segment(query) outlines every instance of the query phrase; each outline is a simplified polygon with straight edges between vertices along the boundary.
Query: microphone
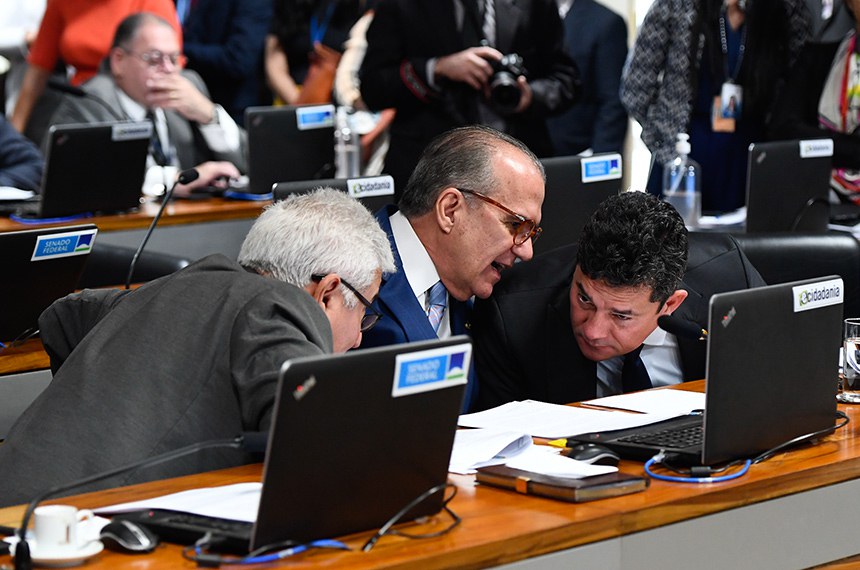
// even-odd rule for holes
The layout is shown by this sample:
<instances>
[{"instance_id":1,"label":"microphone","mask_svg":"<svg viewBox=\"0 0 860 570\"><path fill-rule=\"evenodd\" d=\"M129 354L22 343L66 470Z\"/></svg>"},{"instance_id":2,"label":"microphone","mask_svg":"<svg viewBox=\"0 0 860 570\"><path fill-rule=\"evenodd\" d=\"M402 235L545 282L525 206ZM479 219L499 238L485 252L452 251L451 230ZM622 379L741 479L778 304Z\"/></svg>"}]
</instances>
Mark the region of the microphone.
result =
<instances>
[{"instance_id":1,"label":"microphone","mask_svg":"<svg viewBox=\"0 0 860 570\"><path fill-rule=\"evenodd\" d=\"M683 320L667 315L662 315L657 321L660 328L673 335L689 339L701 340L705 340L708 334L707 330L700 328L697 324L687 320Z\"/></svg>"},{"instance_id":2,"label":"microphone","mask_svg":"<svg viewBox=\"0 0 860 570\"><path fill-rule=\"evenodd\" d=\"M83 478L61 485L56 486L40 494L29 503L24 513L21 526L17 532L20 541L15 545L14 570L32 570L32 560L28 543L26 539L26 531L33 513L41 502L60 493L82 486L142 468L154 466L197 453L202 450L218 448L231 448L255 453L259 439L264 432L246 432L241 435L231 439L210 440L193 444L138 461L134 463Z\"/></svg>"},{"instance_id":3,"label":"microphone","mask_svg":"<svg viewBox=\"0 0 860 570\"><path fill-rule=\"evenodd\" d=\"M192 168L180 172L176 181L163 196L161 205L136 251L131 261L124 288L128 291L135 266L140 255L150 237L173 193L177 185L182 184L187 184L196 180L199 176L199 172L196 169Z\"/></svg>"},{"instance_id":4,"label":"microphone","mask_svg":"<svg viewBox=\"0 0 860 570\"><path fill-rule=\"evenodd\" d=\"M128 122L127 118L119 115L108 103L101 98L86 91L76 86L71 85L60 80L54 77L49 77L47 84L49 88L75 97L88 99L97 103L107 110L114 119L120 122Z\"/></svg>"}]
</instances>

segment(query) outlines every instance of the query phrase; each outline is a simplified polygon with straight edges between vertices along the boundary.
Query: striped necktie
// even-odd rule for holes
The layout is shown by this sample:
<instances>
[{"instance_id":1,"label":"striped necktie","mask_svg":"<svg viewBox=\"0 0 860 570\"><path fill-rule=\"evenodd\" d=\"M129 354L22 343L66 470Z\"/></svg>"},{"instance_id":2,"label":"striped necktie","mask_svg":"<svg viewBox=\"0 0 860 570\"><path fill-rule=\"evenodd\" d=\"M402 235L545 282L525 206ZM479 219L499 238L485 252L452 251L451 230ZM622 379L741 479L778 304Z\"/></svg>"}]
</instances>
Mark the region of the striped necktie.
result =
<instances>
[{"instance_id":1,"label":"striped necktie","mask_svg":"<svg viewBox=\"0 0 860 570\"><path fill-rule=\"evenodd\" d=\"M428 290L427 297L427 313L428 319L435 332L437 333L442 319L447 306L447 291L440 279Z\"/></svg>"},{"instance_id":2,"label":"striped necktie","mask_svg":"<svg viewBox=\"0 0 860 570\"><path fill-rule=\"evenodd\" d=\"M164 166L168 164L168 160L159 136L157 126L157 120L153 110L149 110L146 115L146 118L152 122L152 131L149 151L155 162L159 166Z\"/></svg>"}]
</instances>

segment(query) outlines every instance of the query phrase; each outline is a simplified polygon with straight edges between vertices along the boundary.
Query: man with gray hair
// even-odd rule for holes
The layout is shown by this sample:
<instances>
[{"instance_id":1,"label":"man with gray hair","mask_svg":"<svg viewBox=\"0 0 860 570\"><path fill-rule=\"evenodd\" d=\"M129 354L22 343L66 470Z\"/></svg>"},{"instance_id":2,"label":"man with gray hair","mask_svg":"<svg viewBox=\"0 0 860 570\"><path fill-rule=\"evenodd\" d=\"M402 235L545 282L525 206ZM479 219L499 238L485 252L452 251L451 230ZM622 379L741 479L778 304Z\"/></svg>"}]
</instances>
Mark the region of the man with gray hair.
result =
<instances>
[{"instance_id":1,"label":"man with gray hair","mask_svg":"<svg viewBox=\"0 0 860 570\"><path fill-rule=\"evenodd\" d=\"M541 205L544 197L545 177L541 163L525 145L512 137L488 127L476 125L452 130L437 137L425 149L397 204L377 212L377 219L389 238L398 270L396 274L383 276L379 299L373 305L386 319L362 341L362 347L440 338L467 332L472 297L487 298L503 272L519 259L528 260L533 256L532 241L540 235ZM470 382L464 406L468 410L474 382Z\"/></svg>"},{"instance_id":2,"label":"man with gray hair","mask_svg":"<svg viewBox=\"0 0 860 570\"><path fill-rule=\"evenodd\" d=\"M55 302L40 318L42 337L55 374L51 384L14 425L0 449L0 477L5 482L0 504L18 504L53 486L127 464L197 442L237 436L242 432L266 430L271 422L279 367L290 358L345 351L359 344L363 333L379 318L364 311L378 292L381 274L396 270L386 236L363 205L345 194L328 188L278 202L266 209L253 226L241 248L238 263L215 253L176 273L131 291L86 290ZM211 450L186 458L106 480L85 490L92 490L232 466L252 460L237 450Z\"/></svg>"}]
</instances>

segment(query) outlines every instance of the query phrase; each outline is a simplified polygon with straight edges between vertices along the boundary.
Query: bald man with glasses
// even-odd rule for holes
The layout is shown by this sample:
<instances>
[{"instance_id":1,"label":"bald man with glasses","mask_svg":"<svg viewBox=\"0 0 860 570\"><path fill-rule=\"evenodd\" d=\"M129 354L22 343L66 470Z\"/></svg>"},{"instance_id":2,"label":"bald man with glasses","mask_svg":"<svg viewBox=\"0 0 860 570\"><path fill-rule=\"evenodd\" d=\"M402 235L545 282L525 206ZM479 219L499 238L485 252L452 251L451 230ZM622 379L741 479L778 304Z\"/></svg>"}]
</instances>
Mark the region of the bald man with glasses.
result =
<instances>
[{"instance_id":1,"label":"bald man with glasses","mask_svg":"<svg viewBox=\"0 0 860 570\"><path fill-rule=\"evenodd\" d=\"M387 233L394 253L397 273L383 276L379 297L374 303L375 309L384 316L375 328L364 335L361 348L446 337L468 332L473 297L487 298L503 273L520 260L529 260L533 254L532 243L541 233L540 223L545 181L543 167L534 154L518 140L488 127L476 125L454 129L438 136L425 149L396 206L388 206L375 215ZM470 382L464 408L469 409L474 382Z\"/></svg>"},{"instance_id":2,"label":"bald man with glasses","mask_svg":"<svg viewBox=\"0 0 860 570\"><path fill-rule=\"evenodd\" d=\"M187 195L197 189L212 186L226 186L229 179L238 178L246 169L246 137L244 132L221 106L213 103L201 78L194 72L184 70L185 60L176 30L166 21L154 14L143 12L127 16L117 27L107 62L107 69L82 86L85 97L66 96L52 117L52 124L150 120L155 125L150 147L144 193L156 195L173 184L179 171L195 167L201 175L196 181L177 187L177 195Z\"/></svg>"}]
</instances>

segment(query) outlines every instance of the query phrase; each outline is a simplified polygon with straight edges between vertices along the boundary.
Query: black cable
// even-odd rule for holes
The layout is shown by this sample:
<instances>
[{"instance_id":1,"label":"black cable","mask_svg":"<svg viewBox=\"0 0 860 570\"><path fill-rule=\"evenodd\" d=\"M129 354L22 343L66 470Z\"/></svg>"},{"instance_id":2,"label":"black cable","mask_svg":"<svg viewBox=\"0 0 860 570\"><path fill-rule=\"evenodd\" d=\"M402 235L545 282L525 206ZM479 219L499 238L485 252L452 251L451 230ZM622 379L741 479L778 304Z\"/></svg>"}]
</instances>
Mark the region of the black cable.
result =
<instances>
[{"instance_id":1,"label":"black cable","mask_svg":"<svg viewBox=\"0 0 860 570\"><path fill-rule=\"evenodd\" d=\"M393 516L366 542L362 548L363 553L371 550L378 540L383 536L389 533L410 538L430 538L444 535L460 524L462 519L447 505L457 495L457 488L452 484L447 482L435 486L429 489L411 501ZM450 525L441 531L425 534L414 534L406 533L390 528L399 522L405 514L437 492L446 490L449 487L453 489L451 496L444 500L442 506L443 510L451 516L453 521Z\"/></svg>"},{"instance_id":2,"label":"black cable","mask_svg":"<svg viewBox=\"0 0 860 570\"><path fill-rule=\"evenodd\" d=\"M818 204L822 204L825 206L829 207L829 203L826 199L822 198L809 198L804 205L795 217L790 228L790 231L796 231L801 221L806 214L813 205Z\"/></svg>"},{"instance_id":3,"label":"black cable","mask_svg":"<svg viewBox=\"0 0 860 570\"><path fill-rule=\"evenodd\" d=\"M776 446L764 452L752 460L754 464L759 463L767 459L774 454L786 448L804 441L815 439L818 437L829 434L846 425L850 422L850 418L843 411L836 411L836 417L843 419L843 422L828 427L809 434L805 434L792 439Z\"/></svg>"}]
</instances>

